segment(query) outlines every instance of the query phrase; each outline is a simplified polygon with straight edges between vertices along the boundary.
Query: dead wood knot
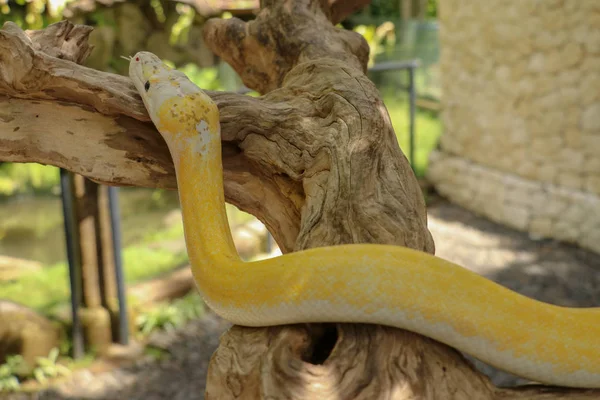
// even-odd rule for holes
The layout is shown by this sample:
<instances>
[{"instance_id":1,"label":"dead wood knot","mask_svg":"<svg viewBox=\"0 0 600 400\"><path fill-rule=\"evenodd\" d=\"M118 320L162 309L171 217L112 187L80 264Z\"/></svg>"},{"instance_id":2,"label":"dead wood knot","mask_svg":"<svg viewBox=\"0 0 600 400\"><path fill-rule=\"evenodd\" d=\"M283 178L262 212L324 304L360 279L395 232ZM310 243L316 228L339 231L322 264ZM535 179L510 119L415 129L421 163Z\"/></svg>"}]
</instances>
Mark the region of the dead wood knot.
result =
<instances>
[{"instance_id":1,"label":"dead wood knot","mask_svg":"<svg viewBox=\"0 0 600 400\"><path fill-rule=\"evenodd\" d=\"M301 355L302 361L315 365L322 365L330 356L338 340L338 329L336 324L311 324L307 326L308 341L308 345Z\"/></svg>"}]
</instances>

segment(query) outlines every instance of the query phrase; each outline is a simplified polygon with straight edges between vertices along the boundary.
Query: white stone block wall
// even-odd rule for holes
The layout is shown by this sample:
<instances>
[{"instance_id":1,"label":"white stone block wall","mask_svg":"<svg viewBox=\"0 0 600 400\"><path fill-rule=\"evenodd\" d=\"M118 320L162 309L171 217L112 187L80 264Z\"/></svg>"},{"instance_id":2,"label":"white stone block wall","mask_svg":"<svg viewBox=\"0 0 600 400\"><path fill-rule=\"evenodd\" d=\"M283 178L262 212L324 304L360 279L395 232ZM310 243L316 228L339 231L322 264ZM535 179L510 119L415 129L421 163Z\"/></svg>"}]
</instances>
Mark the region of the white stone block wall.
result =
<instances>
[{"instance_id":1,"label":"white stone block wall","mask_svg":"<svg viewBox=\"0 0 600 400\"><path fill-rule=\"evenodd\" d=\"M528 232L533 236L540 238L554 238L579 245L584 248L600 253L600 197L594 194L553 184L527 179L473 162L465 158L436 151L431 154L431 165L428 173L430 178L435 184L437 190L448 199L492 220L519 230Z\"/></svg>"},{"instance_id":2,"label":"white stone block wall","mask_svg":"<svg viewBox=\"0 0 600 400\"><path fill-rule=\"evenodd\" d=\"M501 223L544 237L561 239L600 252L600 0L445 0L440 3L440 24L442 93L444 130L439 149L431 156L428 176L440 192L452 201Z\"/></svg>"}]
</instances>

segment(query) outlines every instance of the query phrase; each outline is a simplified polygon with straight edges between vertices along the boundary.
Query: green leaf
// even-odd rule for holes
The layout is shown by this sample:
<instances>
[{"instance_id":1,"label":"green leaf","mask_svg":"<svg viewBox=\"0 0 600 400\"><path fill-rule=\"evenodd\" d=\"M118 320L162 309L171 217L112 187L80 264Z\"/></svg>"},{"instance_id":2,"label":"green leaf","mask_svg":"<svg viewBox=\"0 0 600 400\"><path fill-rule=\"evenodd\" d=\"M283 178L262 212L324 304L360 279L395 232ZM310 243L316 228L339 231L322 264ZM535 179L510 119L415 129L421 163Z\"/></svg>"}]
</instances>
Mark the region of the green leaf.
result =
<instances>
[{"instance_id":1,"label":"green leaf","mask_svg":"<svg viewBox=\"0 0 600 400\"><path fill-rule=\"evenodd\" d=\"M58 357L59 353L59 349L56 347L54 347L50 352L48 358L52 363L55 363Z\"/></svg>"},{"instance_id":2,"label":"green leaf","mask_svg":"<svg viewBox=\"0 0 600 400\"><path fill-rule=\"evenodd\" d=\"M35 370L34 368L33 374L35 378L39 383L43 384L47 382L46 376L42 370L38 368L36 368Z\"/></svg>"}]
</instances>

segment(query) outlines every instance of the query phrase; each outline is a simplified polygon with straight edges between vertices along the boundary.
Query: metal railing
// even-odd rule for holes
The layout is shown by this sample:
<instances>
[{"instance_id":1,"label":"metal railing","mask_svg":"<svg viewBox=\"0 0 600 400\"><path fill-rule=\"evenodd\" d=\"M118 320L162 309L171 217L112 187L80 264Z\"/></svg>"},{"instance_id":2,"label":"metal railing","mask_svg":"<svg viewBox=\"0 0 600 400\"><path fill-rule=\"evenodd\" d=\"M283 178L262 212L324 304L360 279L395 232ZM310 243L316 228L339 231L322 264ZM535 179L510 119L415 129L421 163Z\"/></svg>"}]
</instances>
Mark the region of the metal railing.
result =
<instances>
[{"instance_id":1,"label":"metal railing","mask_svg":"<svg viewBox=\"0 0 600 400\"><path fill-rule=\"evenodd\" d=\"M407 70L408 74L408 86L406 89L409 95L409 143L408 158L413 172L415 171L414 160L415 144L414 146L415 136L415 123L416 101L415 71L420 65L420 61L416 59L415 60L383 62L375 65L368 70L368 72L378 72L402 70Z\"/></svg>"},{"instance_id":2,"label":"metal railing","mask_svg":"<svg viewBox=\"0 0 600 400\"><path fill-rule=\"evenodd\" d=\"M60 168L60 182L67 258L69 271L71 312L72 323L71 328L71 337L73 341L72 356L76 359L81 358L85 352L85 343L82 322L80 316L80 309L82 305L83 290L82 283L82 267L80 255L80 238L77 226L77 219L73 197L74 190L71 178L73 173ZM108 197L113 255L114 268L118 305L118 342L126 346L129 342L129 326L125 284L123 271L121 233L118 200L118 187L108 186Z\"/></svg>"}]
</instances>

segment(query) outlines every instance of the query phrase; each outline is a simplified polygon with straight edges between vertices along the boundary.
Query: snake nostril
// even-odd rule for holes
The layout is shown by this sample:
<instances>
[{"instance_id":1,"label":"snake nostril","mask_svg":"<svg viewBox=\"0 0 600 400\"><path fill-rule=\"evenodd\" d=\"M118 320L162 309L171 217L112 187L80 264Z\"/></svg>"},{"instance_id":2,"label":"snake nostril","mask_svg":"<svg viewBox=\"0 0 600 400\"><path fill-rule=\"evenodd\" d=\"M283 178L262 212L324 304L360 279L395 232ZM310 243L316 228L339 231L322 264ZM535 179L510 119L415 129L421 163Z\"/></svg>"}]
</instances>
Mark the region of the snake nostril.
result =
<instances>
[{"instance_id":1,"label":"snake nostril","mask_svg":"<svg viewBox=\"0 0 600 400\"><path fill-rule=\"evenodd\" d=\"M321 365L329 358L338 340L338 335L337 326L334 324L320 324L316 325L310 325L308 333L310 338L310 344L302 355L302 360L314 365Z\"/></svg>"}]
</instances>

